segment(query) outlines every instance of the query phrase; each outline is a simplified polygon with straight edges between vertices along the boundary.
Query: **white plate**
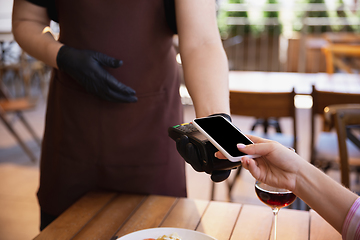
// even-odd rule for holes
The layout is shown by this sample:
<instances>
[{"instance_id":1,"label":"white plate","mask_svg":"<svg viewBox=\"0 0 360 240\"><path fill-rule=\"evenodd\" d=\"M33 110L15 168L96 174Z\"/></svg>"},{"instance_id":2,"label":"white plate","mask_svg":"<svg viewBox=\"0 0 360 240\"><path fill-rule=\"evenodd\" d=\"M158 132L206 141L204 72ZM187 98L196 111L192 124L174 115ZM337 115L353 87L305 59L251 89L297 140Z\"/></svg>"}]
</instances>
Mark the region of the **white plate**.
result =
<instances>
[{"instance_id":1,"label":"white plate","mask_svg":"<svg viewBox=\"0 0 360 240\"><path fill-rule=\"evenodd\" d=\"M165 228L154 228L146 229L138 231L125 235L124 236L117 239L118 240L141 240L149 238L155 238L155 239L164 235L169 235L173 233L177 233L182 240L216 240L215 238L211 237L210 236L203 233L194 231L193 230L178 228L167 228L163 227Z\"/></svg>"}]
</instances>

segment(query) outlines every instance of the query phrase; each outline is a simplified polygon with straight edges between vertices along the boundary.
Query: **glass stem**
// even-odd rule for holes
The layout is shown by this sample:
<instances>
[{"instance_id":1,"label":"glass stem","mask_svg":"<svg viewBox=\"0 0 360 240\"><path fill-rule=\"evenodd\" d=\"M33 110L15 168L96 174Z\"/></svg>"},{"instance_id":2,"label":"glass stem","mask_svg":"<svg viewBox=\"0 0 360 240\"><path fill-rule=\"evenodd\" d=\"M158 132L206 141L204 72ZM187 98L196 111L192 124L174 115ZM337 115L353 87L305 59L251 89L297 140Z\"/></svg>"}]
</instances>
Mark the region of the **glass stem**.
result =
<instances>
[{"instance_id":1,"label":"glass stem","mask_svg":"<svg viewBox=\"0 0 360 240\"><path fill-rule=\"evenodd\" d=\"M277 218L279 210L279 208L276 208L276 207L272 209L274 216L274 221L273 236L274 236L273 239L274 240L278 239L277 238Z\"/></svg>"}]
</instances>

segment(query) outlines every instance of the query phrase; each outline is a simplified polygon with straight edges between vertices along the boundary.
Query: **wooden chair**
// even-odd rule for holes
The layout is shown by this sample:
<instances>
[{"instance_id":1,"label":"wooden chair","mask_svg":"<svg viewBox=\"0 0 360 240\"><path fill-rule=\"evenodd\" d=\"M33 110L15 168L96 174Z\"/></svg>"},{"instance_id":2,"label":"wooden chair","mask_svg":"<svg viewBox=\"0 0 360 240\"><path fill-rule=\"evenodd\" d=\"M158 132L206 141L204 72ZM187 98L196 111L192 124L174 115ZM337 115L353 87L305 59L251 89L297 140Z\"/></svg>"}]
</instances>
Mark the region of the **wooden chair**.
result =
<instances>
[{"instance_id":1,"label":"wooden chair","mask_svg":"<svg viewBox=\"0 0 360 240\"><path fill-rule=\"evenodd\" d=\"M331 124L329 124L329 121L325 119L326 114L329 110L328 106L332 105L341 104L356 104L360 103L360 94L341 93L337 92L318 91L313 85L311 95L313 99L313 105L311 111L310 155L310 162L325 172L335 164L339 155L338 151L337 136Z\"/></svg>"},{"instance_id":2,"label":"wooden chair","mask_svg":"<svg viewBox=\"0 0 360 240\"><path fill-rule=\"evenodd\" d=\"M349 32L341 32L333 33L329 32L322 35L327 42L327 44L321 49L325 56L326 62L326 71L330 74L334 73L334 69L335 67L345 72L349 73L353 73L354 69L360 70L360 34Z\"/></svg>"},{"instance_id":3,"label":"wooden chair","mask_svg":"<svg viewBox=\"0 0 360 240\"><path fill-rule=\"evenodd\" d=\"M346 57L350 57L355 59L355 60L360 58L360 45L342 44L328 44L321 49L325 56L326 60L326 71L329 75L334 73L334 66L345 72L350 73L354 73L353 68L359 69L358 62L353 60L354 63L350 64L344 61L343 58Z\"/></svg>"},{"instance_id":4,"label":"wooden chair","mask_svg":"<svg viewBox=\"0 0 360 240\"><path fill-rule=\"evenodd\" d=\"M260 135L262 137L275 140L283 143L289 147L296 149L297 143L296 118L294 101L295 93L294 89L290 92L256 92L234 91L230 91L230 110L232 115L252 117L259 119L269 119L274 118L278 119L286 117L292 119L293 125L293 131L291 136L285 136L284 134L277 131L274 133L265 133ZM229 197L231 200L231 192L234 185L241 172L241 166L236 171L235 176L232 181L227 180ZM248 132L242 129L245 133L249 133L257 136L260 133L252 132ZM213 182L212 199L214 194L214 188L215 184Z\"/></svg>"},{"instance_id":5,"label":"wooden chair","mask_svg":"<svg viewBox=\"0 0 360 240\"><path fill-rule=\"evenodd\" d=\"M8 93L0 86L0 118L2 122L3 122L5 126L16 139L22 148L31 160L31 161L36 162L37 159L33 153L28 146L27 146L13 126L13 122L8 118L8 114L11 113L20 120L39 146L41 146L41 141L31 126L23 115L23 111L32 110L36 107L36 99L32 98L20 98L12 99L8 97Z\"/></svg>"},{"instance_id":6,"label":"wooden chair","mask_svg":"<svg viewBox=\"0 0 360 240\"><path fill-rule=\"evenodd\" d=\"M336 110L334 115L335 125L337 136L339 151L339 157L341 176L341 181L344 186L348 188L350 187L350 182L349 178L350 166L355 166L359 171L360 163L360 140L359 136L360 126L360 104L356 105L358 106L353 105L349 108L345 107L345 108L334 106L329 106L329 108L336 107ZM349 153L349 149L352 145L356 148L351 152L355 153L351 155ZM357 135L352 131L357 130Z\"/></svg>"}]
</instances>

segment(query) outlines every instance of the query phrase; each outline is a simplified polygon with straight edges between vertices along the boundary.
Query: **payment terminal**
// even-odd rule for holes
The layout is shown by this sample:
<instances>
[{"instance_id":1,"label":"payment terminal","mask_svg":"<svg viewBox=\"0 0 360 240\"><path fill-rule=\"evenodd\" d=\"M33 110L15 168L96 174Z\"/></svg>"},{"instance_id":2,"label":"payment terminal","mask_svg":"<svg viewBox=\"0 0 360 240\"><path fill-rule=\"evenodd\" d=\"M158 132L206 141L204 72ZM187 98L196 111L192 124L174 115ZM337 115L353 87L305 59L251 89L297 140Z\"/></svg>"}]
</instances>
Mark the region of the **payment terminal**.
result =
<instances>
[{"instance_id":1,"label":"payment terminal","mask_svg":"<svg viewBox=\"0 0 360 240\"><path fill-rule=\"evenodd\" d=\"M198 150L198 154L201 164L203 168L206 173L211 174L215 170L228 170L233 169L239 166L241 166L241 162L232 162L226 159L218 159L213 155L218 151L212 143L208 141L206 137L195 128L192 123L185 123L168 128L168 135L175 141L180 138L184 135L186 135L191 143L195 145L196 149Z\"/></svg>"}]
</instances>

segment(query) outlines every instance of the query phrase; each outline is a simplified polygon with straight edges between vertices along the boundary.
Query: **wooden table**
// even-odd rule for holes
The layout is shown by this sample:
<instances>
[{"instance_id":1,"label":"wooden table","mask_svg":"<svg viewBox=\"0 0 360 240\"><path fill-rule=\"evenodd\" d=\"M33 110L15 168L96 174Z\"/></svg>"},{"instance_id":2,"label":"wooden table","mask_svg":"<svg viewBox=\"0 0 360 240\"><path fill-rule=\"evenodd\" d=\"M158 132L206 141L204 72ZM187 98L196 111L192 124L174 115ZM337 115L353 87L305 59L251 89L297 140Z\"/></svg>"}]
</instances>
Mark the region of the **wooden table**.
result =
<instances>
[{"instance_id":1,"label":"wooden table","mask_svg":"<svg viewBox=\"0 0 360 240\"><path fill-rule=\"evenodd\" d=\"M132 232L144 229L160 227L172 227L190 229L205 233L219 240L258 239L269 239L272 225L272 210L266 206L247 205L235 203L210 201L152 195L148 196L142 195L121 194L112 192L90 192L79 200L39 234L35 239L55 239L59 240L66 239L102 239L111 240L116 236L120 237ZM325 221L315 211L306 211L283 209L278 214L278 240L287 239L322 239L326 240L341 239L341 235Z\"/></svg>"},{"instance_id":2,"label":"wooden table","mask_svg":"<svg viewBox=\"0 0 360 240\"><path fill-rule=\"evenodd\" d=\"M352 74L336 73L331 75L324 73L304 73L282 72L265 72L229 71L229 86L230 90L265 92L290 92L294 87L296 94L302 94L309 95L312 91L312 85L315 85L317 90L325 91L349 93L360 93L360 74Z\"/></svg>"}]
</instances>

